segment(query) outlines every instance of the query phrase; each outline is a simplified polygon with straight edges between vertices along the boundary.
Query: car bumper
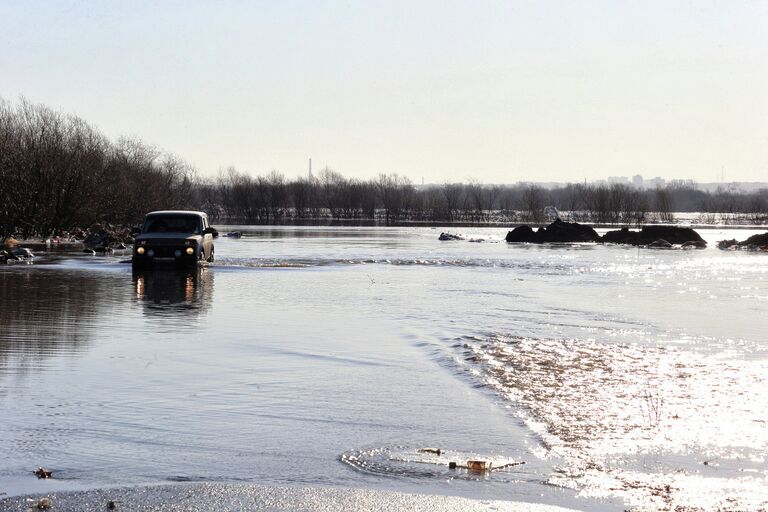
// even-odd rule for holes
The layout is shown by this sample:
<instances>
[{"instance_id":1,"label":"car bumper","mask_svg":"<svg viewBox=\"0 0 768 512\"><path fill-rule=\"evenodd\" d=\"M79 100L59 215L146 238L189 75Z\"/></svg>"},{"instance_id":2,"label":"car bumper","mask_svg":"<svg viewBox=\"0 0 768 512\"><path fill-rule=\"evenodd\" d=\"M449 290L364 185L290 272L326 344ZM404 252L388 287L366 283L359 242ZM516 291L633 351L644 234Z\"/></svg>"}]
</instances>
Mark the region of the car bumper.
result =
<instances>
[{"instance_id":1,"label":"car bumper","mask_svg":"<svg viewBox=\"0 0 768 512\"><path fill-rule=\"evenodd\" d=\"M188 266L197 264L200 260L198 254L189 255L183 254L180 256L156 256L140 255L134 253L132 259L133 266Z\"/></svg>"}]
</instances>

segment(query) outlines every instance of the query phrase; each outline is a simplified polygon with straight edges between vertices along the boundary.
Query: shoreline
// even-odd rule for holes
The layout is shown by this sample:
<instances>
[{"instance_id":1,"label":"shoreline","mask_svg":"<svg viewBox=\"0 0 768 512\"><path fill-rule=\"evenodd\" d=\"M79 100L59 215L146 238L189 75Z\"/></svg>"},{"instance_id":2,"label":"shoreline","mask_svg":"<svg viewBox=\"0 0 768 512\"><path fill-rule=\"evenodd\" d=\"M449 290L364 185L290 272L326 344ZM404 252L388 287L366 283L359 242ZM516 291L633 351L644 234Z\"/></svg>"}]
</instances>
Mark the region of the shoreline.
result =
<instances>
[{"instance_id":1,"label":"shoreline","mask_svg":"<svg viewBox=\"0 0 768 512\"><path fill-rule=\"evenodd\" d=\"M343 510L397 512L426 512L452 510L460 511L531 512L571 512L577 509L527 502L478 499L432 494L418 494L357 488L297 486L267 486L252 484L240 484L182 483L155 485L91 489L93 490L44 493L6 497L0 496L0 510L11 512L25 512L31 509L45 508L45 504L55 511L84 511L123 510L148 512L161 511L189 512L203 510L230 511L253 510L318 512Z\"/></svg>"}]
</instances>

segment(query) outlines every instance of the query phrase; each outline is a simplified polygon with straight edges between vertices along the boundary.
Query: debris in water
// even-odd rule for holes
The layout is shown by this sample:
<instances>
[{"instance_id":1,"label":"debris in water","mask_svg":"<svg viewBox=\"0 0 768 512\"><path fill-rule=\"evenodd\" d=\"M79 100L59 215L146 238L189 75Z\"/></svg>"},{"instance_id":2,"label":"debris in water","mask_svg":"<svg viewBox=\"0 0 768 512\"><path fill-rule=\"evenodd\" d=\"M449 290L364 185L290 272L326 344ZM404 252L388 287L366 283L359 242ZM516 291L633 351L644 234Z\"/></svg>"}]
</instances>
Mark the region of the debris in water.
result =
<instances>
[{"instance_id":1,"label":"debris in water","mask_svg":"<svg viewBox=\"0 0 768 512\"><path fill-rule=\"evenodd\" d=\"M117 504L118 502L111 500L107 502L107 509L112 510L116 510L117 508Z\"/></svg>"},{"instance_id":2,"label":"debris in water","mask_svg":"<svg viewBox=\"0 0 768 512\"><path fill-rule=\"evenodd\" d=\"M453 470L457 468L457 463L453 461L448 463L450 464L448 465L449 469Z\"/></svg>"},{"instance_id":3,"label":"debris in water","mask_svg":"<svg viewBox=\"0 0 768 512\"><path fill-rule=\"evenodd\" d=\"M44 479L51 478L53 472L42 467L38 467L33 473L40 479Z\"/></svg>"},{"instance_id":4,"label":"debris in water","mask_svg":"<svg viewBox=\"0 0 768 512\"><path fill-rule=\"evenodd\" d=\"M420 453L427 453L434 454L438 456L442 455L442 450L438 448L422 448L418 449L419 454Z\"/></svg>"},{"instance_id":5,"label":"debris in water","mask_svg":"<svg viewBox=\"0 0 768 512\"><path fill-rule=\"evenodd\" d=\"M52 504L51 500L48 498L40 498L35 505L37 509L42 510L47 510L51 508Z\"/></svg>"},{"instance_id":6,"label":"debris in water","mask_svg":"<svg viewBox=\"0 0 768 512\"><path fill-rule=\"evenodd\" d=\"M485 461L475 460L467 460L467 469L475 471L484 471L492 469L492 464Z\"/></svg>"}]
</instances>

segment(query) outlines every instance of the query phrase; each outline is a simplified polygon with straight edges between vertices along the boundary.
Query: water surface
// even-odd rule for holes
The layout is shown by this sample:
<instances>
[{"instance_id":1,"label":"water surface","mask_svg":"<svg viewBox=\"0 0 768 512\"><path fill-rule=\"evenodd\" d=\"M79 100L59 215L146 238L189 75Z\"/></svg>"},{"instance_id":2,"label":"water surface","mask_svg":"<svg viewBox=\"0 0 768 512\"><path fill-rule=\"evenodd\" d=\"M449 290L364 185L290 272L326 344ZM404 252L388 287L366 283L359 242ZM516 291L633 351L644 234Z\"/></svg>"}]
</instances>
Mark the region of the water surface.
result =
<instances>
[{"instance_id":1,"label":"water surface","mask_svg":"<svg viewBox=\"0 0 768 512\"><path fill-rule=\"evenodd\" d=\"M59 247L39 255L34 264L0 267L0 453L0 492L19 493L50 489L182 481L229 482L360 487L542 502L595 510L637 505L664 510L681 506L755 511L768 502L767 371L768 255L716 250L654 250L605 245L509 245L502 242L505 230L466 228L464 235L484 242L439 242L439 228L242 227L243 239L218 239L215 264L197 270L132 272L123 255L92 257ZM447 461L472 458L503 464L525 462L489 474L447 469ZM757 231L702 230L707 241L748 236ZM56 480L38 481L30 473L38 464L55 469ZM441 447L441 456L417 451L424 447Z\"/></svg>"}]
</instances>

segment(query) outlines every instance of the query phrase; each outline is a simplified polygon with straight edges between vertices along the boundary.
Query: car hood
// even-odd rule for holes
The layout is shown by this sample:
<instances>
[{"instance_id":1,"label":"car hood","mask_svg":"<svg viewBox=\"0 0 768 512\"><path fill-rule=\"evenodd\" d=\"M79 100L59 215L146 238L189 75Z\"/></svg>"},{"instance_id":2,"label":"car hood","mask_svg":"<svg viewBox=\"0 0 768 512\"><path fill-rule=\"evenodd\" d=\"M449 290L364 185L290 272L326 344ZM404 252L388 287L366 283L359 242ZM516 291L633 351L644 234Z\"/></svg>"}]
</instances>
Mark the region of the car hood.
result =
<instances>
[{"instance_id":1,"label":"car hood","mask_svg":"<svg viewBox=\"0 0 768 512\"><path fill-rule=\"evenodd\" d=\"M200 241L202 239L202 235L180 233L167 232L163 233L142 233L135 237L135 241L139 241L144 240L148 241L155 240L159 241L188 240Z\"/></svg>"}]
</instances>

